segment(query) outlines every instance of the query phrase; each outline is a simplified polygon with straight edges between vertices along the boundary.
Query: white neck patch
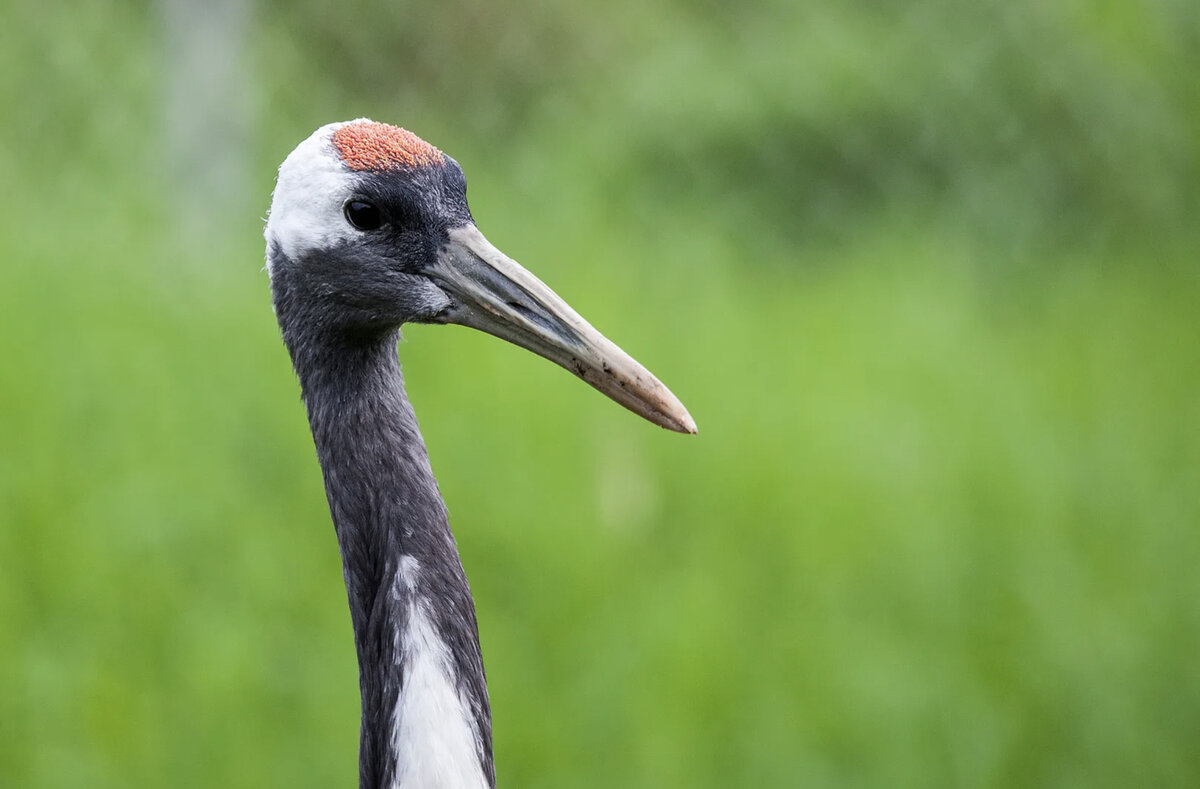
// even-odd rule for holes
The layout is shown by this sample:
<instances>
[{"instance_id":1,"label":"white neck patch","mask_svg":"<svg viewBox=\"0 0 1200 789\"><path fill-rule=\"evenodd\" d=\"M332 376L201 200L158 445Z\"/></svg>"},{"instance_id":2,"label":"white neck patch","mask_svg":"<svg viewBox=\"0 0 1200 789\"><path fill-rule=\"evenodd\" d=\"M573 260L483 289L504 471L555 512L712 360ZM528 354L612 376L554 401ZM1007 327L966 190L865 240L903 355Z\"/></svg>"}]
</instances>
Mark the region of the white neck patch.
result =
<instances>
[{"instance_id":1,"label":"white neck patch","mask_svg":"<svg viewBox=\"0 0 1200 789\"><path fill-rule=\"evenodd\" d=\"M342 207L352 193L355 176L341 160L331 141L332 133L351 121L326 125L318 129L291 152L280 166L264 234L268 247L268 268L271 264L269 251L273 243L289 258L296 259L314 249L330 247L339 240L352 238L355 232L343 218Z\"/></svg>"},{"instance_id":2,"label":"white neck patch","mask_svg":"<svg viewBox=\"0 0 1200 789\"><path fill-rule=\"evenodd\" d=\"M486 789L487 785L480 761L479 737L466 700L458 690L448 648L439 637L418 596L412 595L420 568L416 559L406 556L401 559L393 589L396 597L410 601L403 639L398 632L394 646L399 660L404 663L404 684L392 720L392 748L396 759L392 789Z\"/></svg>"}]
</instances>

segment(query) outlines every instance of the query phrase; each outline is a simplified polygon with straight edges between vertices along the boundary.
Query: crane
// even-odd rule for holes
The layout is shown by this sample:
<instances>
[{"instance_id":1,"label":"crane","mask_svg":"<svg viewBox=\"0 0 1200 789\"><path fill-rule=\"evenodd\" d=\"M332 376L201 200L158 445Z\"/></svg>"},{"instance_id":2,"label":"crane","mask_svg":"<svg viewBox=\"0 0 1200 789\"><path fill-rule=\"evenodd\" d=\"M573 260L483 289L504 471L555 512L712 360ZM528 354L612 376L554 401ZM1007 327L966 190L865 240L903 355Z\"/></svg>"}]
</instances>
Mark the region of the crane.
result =
<instances>
[{"instance_id":1,"label":"crane","mask_svg":"<svg viewBox=\"0 0 1200 789\"><path fill-rule=\"evenodd\" d=\"M473 599L414 412L407 398L396 348L402 323L464 324L513 343L563 366L612 399L659 426L682 433L697 432L685 407L657 378L591 326L536 277L491 245L474 224L466 200L464 174L452 158L405 129L364 119L322 126L294 149L280 166L265 230L267 264L275 314L301 388L340 551L358 661L361 704L359 775L361 789L472 789L495 786L490 709Z\"/></svg>"}]
</instances>

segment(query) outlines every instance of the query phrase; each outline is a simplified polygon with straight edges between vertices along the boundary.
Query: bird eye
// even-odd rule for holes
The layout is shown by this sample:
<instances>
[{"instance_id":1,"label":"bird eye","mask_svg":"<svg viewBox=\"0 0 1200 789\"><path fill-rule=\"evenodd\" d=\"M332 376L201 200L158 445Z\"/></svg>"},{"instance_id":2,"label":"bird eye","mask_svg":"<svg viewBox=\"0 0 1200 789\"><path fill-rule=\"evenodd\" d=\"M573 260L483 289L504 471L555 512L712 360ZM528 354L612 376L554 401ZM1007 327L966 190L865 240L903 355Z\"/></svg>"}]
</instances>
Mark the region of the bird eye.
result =
<instances>
[{"instance_id":1,"label":"bird eye","mask_svg":"<svg viewBox=\"0 0 1200 789\"><path fill-rule=\"evenodd\" d=\"M383 217L381 211L373 204L360 200L349 200L344 207L344 213L348 222L357 229L364 231L376 230L383 225Z\"/></svg>"}]
</instances>

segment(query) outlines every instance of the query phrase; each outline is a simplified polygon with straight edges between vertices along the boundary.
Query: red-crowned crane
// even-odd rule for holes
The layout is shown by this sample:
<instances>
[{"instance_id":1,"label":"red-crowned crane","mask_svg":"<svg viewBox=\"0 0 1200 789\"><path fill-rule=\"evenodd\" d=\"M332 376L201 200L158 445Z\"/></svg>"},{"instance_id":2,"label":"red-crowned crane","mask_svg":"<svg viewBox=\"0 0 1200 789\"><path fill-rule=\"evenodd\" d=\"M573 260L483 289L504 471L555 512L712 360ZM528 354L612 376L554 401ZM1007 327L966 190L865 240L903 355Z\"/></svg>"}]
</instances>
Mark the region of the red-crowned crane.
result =
<instances>
[{"instance_id":1,"label":"red-crowned crane","mask_svg":"<svg viewBox=\"0 0 1200 789\"><path fill-rule=\"evenodd\" d=\"M268 266L276 316L301 386L341 553L359 666L361 709L359 768L361 789L479 789L495 786L490 711L473 600L415 416L407 399L396 349L402 323L464 324L509 341L556 362L625 407L665 428L695 434L695 423L678 399L648 371L599 333L544 284L489 243L474 224L466 201L464 173L453 159L404 129L362 119L323 126L297 147L281 165L265 232Z\"/></svg>"}]
</instances>

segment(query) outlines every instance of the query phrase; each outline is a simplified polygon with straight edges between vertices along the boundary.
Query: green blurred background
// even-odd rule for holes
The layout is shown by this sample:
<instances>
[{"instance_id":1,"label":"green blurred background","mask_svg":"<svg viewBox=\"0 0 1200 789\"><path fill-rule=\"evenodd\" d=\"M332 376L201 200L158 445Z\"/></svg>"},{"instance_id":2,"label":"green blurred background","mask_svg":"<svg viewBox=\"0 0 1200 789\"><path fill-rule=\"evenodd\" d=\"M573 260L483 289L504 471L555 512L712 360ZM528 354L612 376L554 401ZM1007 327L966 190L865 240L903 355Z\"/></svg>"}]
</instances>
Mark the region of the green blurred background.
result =
<instances>
[{"instance_id":1,"label":"green blurred background","mask_svg":"<svg viewBox=\"0 0 1200 789\"><path fill-rule=\"evenodd\" d=\"M353 787L356 777L358 686L339 560L301 402L270 308L261 231L278 162L319 124L364 115L412 128L462 163L479 227L671 385L701 426L691 440L650 427L532 354L459 328L410 327L400 353L477 599L494 709L498 774L504 787L1200 786L1200 17L1192 0L1081 2L634 2L207 2L65 4L4 0L0 39L0 453L0 787Z\"/></svg>"}]
</instances>

